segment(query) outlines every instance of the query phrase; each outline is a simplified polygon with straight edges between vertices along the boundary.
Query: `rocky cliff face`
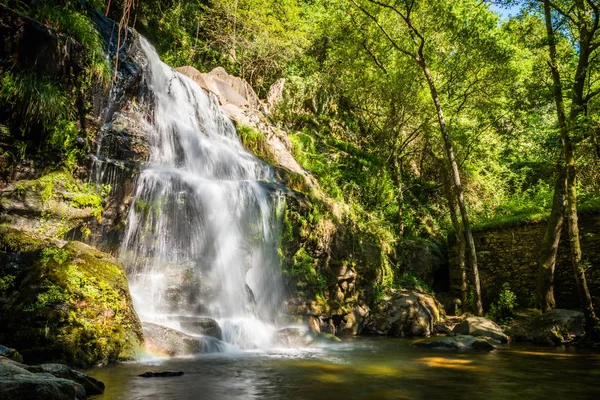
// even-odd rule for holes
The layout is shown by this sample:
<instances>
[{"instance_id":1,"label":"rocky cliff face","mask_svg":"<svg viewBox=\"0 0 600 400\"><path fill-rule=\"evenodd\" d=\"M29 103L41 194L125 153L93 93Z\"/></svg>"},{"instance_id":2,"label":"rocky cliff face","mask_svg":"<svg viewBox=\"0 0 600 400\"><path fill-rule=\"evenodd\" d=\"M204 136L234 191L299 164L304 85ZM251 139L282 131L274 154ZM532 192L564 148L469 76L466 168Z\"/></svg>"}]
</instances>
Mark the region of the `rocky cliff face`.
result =
<instances>
[{"instance_id":1,"label":"rocky cliff face","mask_svg":"<svg viewBox=\"0 0 600 400\"><path fill-rule=\"evenodd\" d=\"M55 153L50 148L42 152L49 140L49 135L60 129L61 140L75 140L75 145L71 149L79 155L92 154L96 146L100 127L108 120L108 131L119 124L127 110L124 106L138 93L139 77L129 63L119 70L120 85L112 90L103 84L91 85L81 77L86 75L87 50L82 44L32 19L0 6L0 29L3 39L0 48L0 70L3 76L0 90L7 92L16 81L24 87L14 102L1 102L0 107L0 143L2 147L0 163L3 181L0 185L0 342L19 349L27 361L60 360L77 366L134 358L143 341L141 325L133 307L123 266L112 256L74 239L91 241L106 237L104 231L118 225L121 209L117 204L118 195L127 198L127 189L115 191L109 199L110 186L84 182L94 169L85 157L70 171L55 164L66 155ZM123 145L113 147L129 164L135 165L134 153L143 151L128 139ZM57 107L75 104L75 121L41 120L53 112L70 119L72 114L61 114ZM112 22L98 18L99 30L112 30ZM131 41L132 49L120 56L125 60L136 55ZM107 239L103 248L115 249ZM113 176L117 174L104 167L103 172ZM64 136L65 132L77 134L77 138ZM36 101L36 108L27 104Z\"/></svg>"}]
</instances>

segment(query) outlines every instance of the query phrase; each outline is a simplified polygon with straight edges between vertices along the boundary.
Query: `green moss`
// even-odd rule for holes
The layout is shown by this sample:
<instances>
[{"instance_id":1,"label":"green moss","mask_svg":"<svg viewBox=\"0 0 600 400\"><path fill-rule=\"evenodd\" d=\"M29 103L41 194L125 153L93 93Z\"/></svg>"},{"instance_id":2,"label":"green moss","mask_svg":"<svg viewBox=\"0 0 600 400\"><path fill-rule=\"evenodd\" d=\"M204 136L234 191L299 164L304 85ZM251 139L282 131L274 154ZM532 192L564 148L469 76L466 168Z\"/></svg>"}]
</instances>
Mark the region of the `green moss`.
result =
<instances>
[{"instance_id":1,"label":"green moss","mask_svg":"<svg viewBox=\"0 0 600 400\"><path fill-rule=\"evenodd\" d=\"M237 128L238 135L244 147L252 153L260 158L267 163L272 164L276 164L275 157L271 150L263 133L245 125L238 125Z\"/></svg>"},{"instance_id":2,"label":"green moss","mask_svg":"<svg viewBox=\"0 0 600 400\"><path fill-rule=\"evenodd\" d=\"M103 200L100 193L106 194L109 190L104 186L99 186L91 184L82 184L73 178L70 173L63 171L56 171L47 174L36 180L28 181L20 181L14 185L19 187L19 196L28 196L31 200L38 195L42 203L47 203L51 200L59 202L69 202L70 207L78 209L90 209L92 215L97 218L100 218L103 211ZM51 213L46 216L52 219L52 210L46 207L43 211Z\"/></svg>"}]
</instances>

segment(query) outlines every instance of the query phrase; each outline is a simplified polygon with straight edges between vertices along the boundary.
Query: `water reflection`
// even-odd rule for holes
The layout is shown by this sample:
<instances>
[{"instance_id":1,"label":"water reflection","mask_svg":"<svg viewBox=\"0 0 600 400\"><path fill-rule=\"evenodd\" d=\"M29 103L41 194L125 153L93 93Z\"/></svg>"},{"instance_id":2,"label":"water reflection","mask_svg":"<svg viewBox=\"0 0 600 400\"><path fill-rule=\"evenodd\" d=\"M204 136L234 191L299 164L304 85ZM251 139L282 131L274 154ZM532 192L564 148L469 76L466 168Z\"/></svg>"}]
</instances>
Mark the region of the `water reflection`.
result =
<instances>
[{"instance_id":1,"label":"water reflection","mask_svg":"<svg viewBox=\"0 0 600 400\"><path fill-rule=\"evenodd\" d=\"M411 341L394 339L358 339L347 343L312 349L242 352L163 360L159 366L146 363L135 363L94 369L87 372L107 383L107 392L95 399L342 399L538 399L600 399L600 388L597 384L600 373L600 355L572 350L509 346L487 353L434 352L410 348ZM149 370L182 370L186 374L180 377L148 379L135 376Z\"/></svg>"}]
</instances>

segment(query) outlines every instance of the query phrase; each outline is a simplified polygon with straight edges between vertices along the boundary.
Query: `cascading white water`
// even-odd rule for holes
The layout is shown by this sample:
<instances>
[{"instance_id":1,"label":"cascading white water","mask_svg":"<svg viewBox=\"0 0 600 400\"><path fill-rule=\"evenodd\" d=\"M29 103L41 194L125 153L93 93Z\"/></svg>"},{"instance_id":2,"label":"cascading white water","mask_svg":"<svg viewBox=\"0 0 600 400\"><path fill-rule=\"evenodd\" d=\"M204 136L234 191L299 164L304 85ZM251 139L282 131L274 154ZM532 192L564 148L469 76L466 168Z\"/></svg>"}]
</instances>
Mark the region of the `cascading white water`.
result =
<instances>
[{"instance_id":1,"label":"cascading white water","mask_svg":"<svg viewBox=\"0 0 600 400\"><path fill-rule=\"evenodd\" d=\"M146 167L139 177L134 201L128 216L127 229L120 254L130 274L130 285L136 308L143 321L160 323L177 328L177 316L208 316L219 320L224 340L244 348L264 347L271 343L274 323L283 296L277 246L280 228L278 215L285 203L270 167L244 150L232 122L221 113L214 95L207 95L195 82L161 62L156 52L148 42L141 38L142 47L148 59L147 81L151 91L152 115L148 116L152 134L149 138L151 154Z\"/></svg>"}]
</instances>

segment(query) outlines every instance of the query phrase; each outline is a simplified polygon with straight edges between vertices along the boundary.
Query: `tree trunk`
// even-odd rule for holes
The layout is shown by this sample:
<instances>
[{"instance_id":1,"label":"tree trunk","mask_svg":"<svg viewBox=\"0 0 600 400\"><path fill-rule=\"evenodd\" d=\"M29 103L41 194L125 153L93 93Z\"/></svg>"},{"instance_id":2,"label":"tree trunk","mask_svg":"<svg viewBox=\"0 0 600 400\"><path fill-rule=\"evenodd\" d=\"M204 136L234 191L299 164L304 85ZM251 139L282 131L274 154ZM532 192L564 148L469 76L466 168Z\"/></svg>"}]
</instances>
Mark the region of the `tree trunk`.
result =
<instances>
[{"instance_id":1,"label":"tree trunk","mask_svg":"<svg viewBox=\"0 0 600 400\"><path fill-rule=\"evenodd\" d=\"M563 148L566 171L566 182L567 214L571 261L578 291L586 322L586 334L591 334L597 322L592 300L587 284L584 270L581 266L581 249L579 237L578 220L576 198L576 168L571 137L565 116L562 87L562 83L558 67L556 45L552 20L550 0L544 0L544 16L549 45L550 66L554 85L553 90L557 109L557 113ZM580 32L578 64L573 85L573 96L570 115L571 129L576 129L579 119L585 108L583 92L590 52L590 41L584 28Z\"/></svg>"},{"instance_id":2,"label":"tree trunk","mask_svg":"<svg viewBox=\"0 0 600 400\"><path fill-rule=\"evenodd\" d=\"M581 261L582 255L579 236L578 221L576 198L576 173L575 162L571 146L565 147L565 156L567 167L567 214L571 261L578 291L586 322L586 334L591 334L598 321L594 311L593 303L586 279L585 270L581 265Z\"/></svg>"},{"instance_id":3,"label":"tree trunk","mask_svg":"<svg viewBox=\"0 0 600 400\"><path fill-rule=\"evenodd\" d=\"M398 204L398 233L399 237L403 237L405 232L404 220L403 209L403 188L400 163L395 155L393 155L393 161L394 175L396 183L397 191L396 196Z\"/></svg>"},{"instance_id":4,"label":"tree trunk","mask_svg":"<svg viewBox=\"0 0 600 400\"><path fill-rule=\"evenodd\" d=\"M561 161L558 166L558 172L553 199L552 207L542 245L537 280L537 297L538 303L543 312L547 312L555 307L554 288L554 276L556 257L562 230L565 210L566 192L566 171Z\"/></svg>"},{"instance_id":5,"label":"tree trunk","mask_svg":"<svg viewBox=\"0 0 600 400\"><path fill-rule=\"evenodd\" d=\"M456 198L451 186L449 174L445 174L443 178L445 182L444 186L447 199L452 224L455 231L455 235L458 249L458 262L461 273L461 292L462 312L465 313L468 311L468 303L467 277L465 261L465 239L463 230L457 216L456 203Z\"/></svg>"},{"instance_id":6,"label":"tree trunk","mask_svg":"<svg viewBox=\"0 0 600 400\"><path fill-rule=\"evenodd\" d=\"M453 145L448 133L442 108L440 98L430 71L422 57L417 61L424 72L437 113L440 129L443 139L447 158L449 165L449 175L451 176L456 198L460 212L465 240L467 260L472 274L472 284L474 288L475 296L474 313L478 316L483 316L483 309L481 295L480 282L479 278L475 245L470 226L461 183L460 176L453 149Z\"/></svg>"}]
</instances>

